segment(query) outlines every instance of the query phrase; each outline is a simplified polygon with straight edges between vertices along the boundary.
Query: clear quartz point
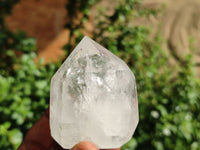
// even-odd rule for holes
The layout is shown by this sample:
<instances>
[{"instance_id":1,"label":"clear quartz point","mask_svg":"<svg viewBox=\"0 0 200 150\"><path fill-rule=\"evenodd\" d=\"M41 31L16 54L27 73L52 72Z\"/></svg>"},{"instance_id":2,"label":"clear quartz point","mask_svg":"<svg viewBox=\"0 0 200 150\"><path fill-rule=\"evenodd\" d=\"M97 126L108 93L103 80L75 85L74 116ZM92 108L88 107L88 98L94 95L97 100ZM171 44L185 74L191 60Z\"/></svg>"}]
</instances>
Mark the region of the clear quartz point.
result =
<instances>
[{"instance_id":1,"label":"clear quartz point","mask_svg":"<svg viewBox=\"0 0 200 150\"><path fill-rule=\"evenodd\" d=\"M76 144L81 141L89 141L93 143L98 147L102 149L111 148L118 148L130 140L137 126L139 119L137 96L135 77L127 65L122 60L100 45L88 37L84 37L65 61L55 74L51 80L50 103L50 127L52 136L63 148L70 149Z\"/></svg>"}]
</instances>

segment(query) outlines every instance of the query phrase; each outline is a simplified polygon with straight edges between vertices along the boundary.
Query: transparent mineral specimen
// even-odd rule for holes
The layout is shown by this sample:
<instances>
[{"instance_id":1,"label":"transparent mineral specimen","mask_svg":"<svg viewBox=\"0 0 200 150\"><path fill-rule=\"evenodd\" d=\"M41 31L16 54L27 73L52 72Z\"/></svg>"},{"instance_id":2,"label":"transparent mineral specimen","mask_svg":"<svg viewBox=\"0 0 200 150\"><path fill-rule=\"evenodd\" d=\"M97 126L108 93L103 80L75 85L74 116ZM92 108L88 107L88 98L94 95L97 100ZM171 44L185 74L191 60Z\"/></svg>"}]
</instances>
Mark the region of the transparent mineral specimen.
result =
<instances>
[{"instance_id":1,"label":"transparent mineral specimen","mask_svg":"<svg viewBox=\"0 0 200 150\"><path fill-rule=\"evenodd\" d=\"M136 85L134 76L126 64L122 60L88 37L84 37L71 54L54 75L51 81L50 108L50 127L52 136L63 148L70 149L76 144L81 141L90 141L100 148L118 148L130 140L139 121L137 96Z\"/></svg>"}]
</instances>

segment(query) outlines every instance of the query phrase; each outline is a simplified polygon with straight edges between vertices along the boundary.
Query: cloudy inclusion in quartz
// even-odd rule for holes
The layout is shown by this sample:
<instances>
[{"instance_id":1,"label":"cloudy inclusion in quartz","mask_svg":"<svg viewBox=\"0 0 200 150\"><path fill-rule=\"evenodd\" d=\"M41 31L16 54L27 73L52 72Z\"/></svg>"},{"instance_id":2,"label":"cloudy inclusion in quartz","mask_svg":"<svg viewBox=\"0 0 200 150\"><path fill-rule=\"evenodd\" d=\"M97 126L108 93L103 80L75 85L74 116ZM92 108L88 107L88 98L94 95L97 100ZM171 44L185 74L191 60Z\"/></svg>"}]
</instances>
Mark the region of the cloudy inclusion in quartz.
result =
<instances>
[{"instance_id":1,"label":"cloudy inclusion in quartz","mask_svg":"<svg viewBox=\"0 0 200 150\"><path fill-rule=\"evenodd\" d=\"M118 148L130 140L134 132L139 120L137 98L136 85L134 76L126 64L122 60L88 37L84 37L74 50L54 75L51 81L50 106L50 128L52 137L64 148L70 149L76 144L81 141L89 141L94 143L100 148Z\"/></svg>"}]
</instances>

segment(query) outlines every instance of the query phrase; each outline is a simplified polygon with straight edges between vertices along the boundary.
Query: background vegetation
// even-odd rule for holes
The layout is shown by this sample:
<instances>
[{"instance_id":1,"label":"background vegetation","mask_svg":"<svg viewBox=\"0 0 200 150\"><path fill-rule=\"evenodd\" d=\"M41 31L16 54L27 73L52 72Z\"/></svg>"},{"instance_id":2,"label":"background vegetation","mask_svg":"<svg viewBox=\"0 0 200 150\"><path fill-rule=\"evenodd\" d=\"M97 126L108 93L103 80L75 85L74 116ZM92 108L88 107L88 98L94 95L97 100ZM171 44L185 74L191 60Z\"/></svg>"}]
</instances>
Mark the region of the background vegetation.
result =
<instances>
[{"instance_id":1,"label":"background vegetation","mask_svg":"<svg viewBox=\"0 0 200 150\"><path fill-rule=\"evenodd\" d=\"M162 38L158 36L149 39L150 30L145 27L132 25L134 18L142 16L156 15L156 11L147 11L139 7L141 2L140 0L121 0L120 4L116 6L114 13L110 16L107 16L104 10L100 10L98 15L102 15L96 22L96 29L92 38L100 43L124 60L130 67L136 77L138 92L138 96L140 117L140 121L136 131L133 137L127 144L123 146L123 150L141 150L145 149L154 150L162 150L166 149L171 150L198 150L200 146L200 81L194 74L194 66L192 60L192 56L187 55L177 68L173 67L169 62L167 56L161 48ZM50 79L61 63L55 64L42 65L42 61L35 63L33 59L37 56L36 51L36 39L27 37L22 31L12 32L5 26L4 17L11 12L12 7L17 0L0 1L0 8L0 149L5 149L9 150L16 149L22 141L25 134L35 121L40 117L42 112L46 109L49 103L49 95ZM83 36L82 32L90 14L90 7L97 2L97 0L73 1L68 2L67 9L74 7L80 12L84 14L79 23L66 24L66 28L70 28L70 35L71 39L75 38L75 43L72 39L65 47L67 55ZM69 11L73 20L76 14L73 9Z\"/></svg>"}]
</instances>

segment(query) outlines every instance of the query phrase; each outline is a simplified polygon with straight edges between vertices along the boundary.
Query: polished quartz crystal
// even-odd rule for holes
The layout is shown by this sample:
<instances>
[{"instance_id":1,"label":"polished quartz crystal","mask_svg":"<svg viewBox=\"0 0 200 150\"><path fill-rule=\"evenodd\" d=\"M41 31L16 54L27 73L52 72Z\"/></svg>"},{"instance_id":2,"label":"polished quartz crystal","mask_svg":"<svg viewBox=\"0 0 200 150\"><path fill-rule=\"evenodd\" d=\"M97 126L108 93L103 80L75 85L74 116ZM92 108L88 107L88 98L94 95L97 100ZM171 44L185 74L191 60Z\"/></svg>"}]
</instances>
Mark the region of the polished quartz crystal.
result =
<instances>
[{"instance_id":1,"label":"polished quartz crystal","mask_svg":"<svg viewBox=\"0 0 200 150\"><path fill-rule=\"evenodd\" d=\"M135 78L133 74L126 64L122 60L100 45L88 37L84 37L58 70L53 77L51 81L50 106L50 127L52 136L63 148L70 149L76 144L81 141L90 141L100 148L118 148L130 140L135 130L139 120L137 96Z\"/></svg>"}]
</instances>

